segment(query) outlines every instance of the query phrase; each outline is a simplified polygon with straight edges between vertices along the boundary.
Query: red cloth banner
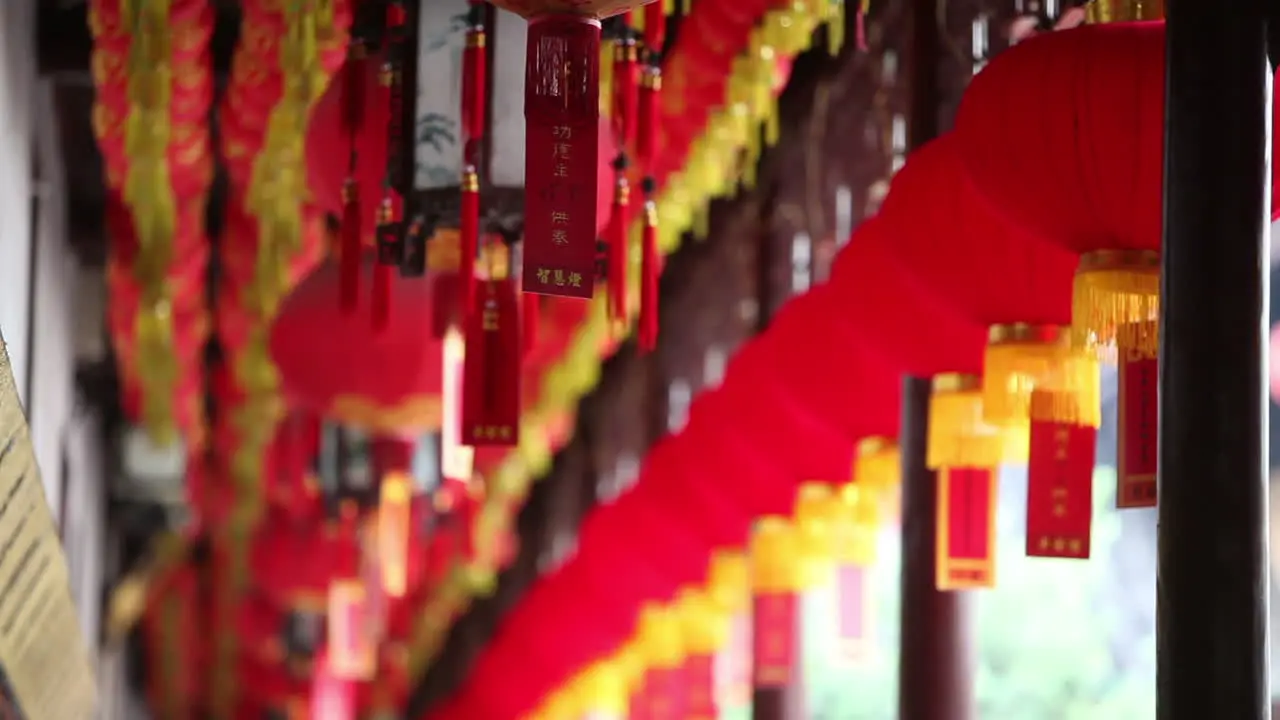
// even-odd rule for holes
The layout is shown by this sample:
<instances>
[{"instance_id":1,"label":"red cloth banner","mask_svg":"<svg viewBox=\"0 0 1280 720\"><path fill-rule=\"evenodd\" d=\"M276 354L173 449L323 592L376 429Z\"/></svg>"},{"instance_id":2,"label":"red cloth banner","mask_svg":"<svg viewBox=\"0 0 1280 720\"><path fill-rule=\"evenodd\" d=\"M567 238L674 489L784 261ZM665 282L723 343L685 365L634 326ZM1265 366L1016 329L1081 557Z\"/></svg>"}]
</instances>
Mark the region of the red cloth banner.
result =
<instances>
[{"instance_id":1,"label":"red cloth banner","mask_svg":"<svg viewBox=\"0 0 1280 720\"><path fill-rule=\"evenodd\" d=\"M1157 501L1158 411L1158 360L1135 351L1122 349L1118 363L1119 388L1118 407L1119 426L1118 439L1117 506L1121 508L1155 507Z\"/></svg>"},{"instance_id":2,"label":"red cloth banner","mask_svg":"<svg viewBox=\"0 0 1280 720\"><path fill-rule=\"evenodd\" d=\"M1096 430L1092 427L1033 421L1030 432L1030 451L1028 467L1028 497L1026 529L1026 554L1030 556L1087 559L1090 555L1090 543L1092 516L1092 479L1096 450Z\"/></svg>"},{"instance_id":3,"label":"red cloth banner","mask_svg":"<svg viewBox=\"0 0 1280 720\"><path fill-rule=\"evenodd\" d=\"M597 174L599 170L599 73L601 30L599 21L571 15L553 15L531 21L528 34L526 69L526 119L525 228L522 289L533 293L583 298L592 297L595 271L597 219Z\"/></svg>"},{"instance_id":4,"label":"red cloth banner","mask_svg":"<svg viewBox=\"0 0 1280 720\"><path fill-rule=\"evenodd\" d=\"M754 657L754 687L759 688L778 688L788 685L791 681L797 660L796 644L799 609L797 594L792 593L775 592L758 594L754 597L753 653Z\"/></svg>"},{"instance_id":5,"label":"red cloth banner","mask_svg":"<svg viewBox=\"0 0 1280 720\"><path fill-rule=\"evenodd\" d=\"M995 579L995 538L996 478L994 470L983 468L948 468L938 472L937 565L936 583L939 590L953 590L994 587Z\"/></svg>"},{"instance_id":6,"label":"red cloth banner","mask_svg":"<svg viewBox=\"0 0 1280 720\"><path fill-rule=\"evenodd\" d=\"M522 351L520 335L520 311L514 279L485 280L477 289L466 326L462 410L462 443L471 446L510 446L517 444L520 412L520 383Z\"/></svg>"}]
</instances>

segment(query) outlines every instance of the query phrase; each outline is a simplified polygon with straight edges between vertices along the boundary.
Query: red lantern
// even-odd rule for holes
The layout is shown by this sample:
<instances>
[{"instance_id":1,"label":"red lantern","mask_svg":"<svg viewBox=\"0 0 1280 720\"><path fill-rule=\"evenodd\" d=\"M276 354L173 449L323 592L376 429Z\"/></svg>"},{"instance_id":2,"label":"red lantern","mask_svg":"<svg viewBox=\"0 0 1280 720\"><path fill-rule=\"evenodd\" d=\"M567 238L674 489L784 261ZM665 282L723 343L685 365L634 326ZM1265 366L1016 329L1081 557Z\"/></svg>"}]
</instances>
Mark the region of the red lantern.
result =
<instances>
[{"instance_id":1,"label":"red lantern","mask_svg":"<svg viewBox=\"0 0 1280 720\"><path fill-rule=\"evenodd\" d=\"M280 370L284 392L298 407L340 423L388 436L424 434L441 427L442 342L430 333L435 297L432 279L388 277L390 312L385 327L379 329L363 314L346 313L341 309L338 288L341 280L338 265L331 261L316 270L295 289L282 306L271 335L271 354ZM361 272L366 278L374 273L372 258L367 258Z\"/></svg>"},{"instance_id":2,"label":"red lantern","mask_svg":"<svg viewBox=\"0 0 1280 720\"><path fill-rule=\"evenodd\" d=\"M301 524L293 525L278 524L260 530L254 539L251 566L259 592L277 608L301 607L314 612L325 612L329 588L334 578L359 577L360 547L354 533L349 529Z\"/></svg>"},{"instance_id":3,"label":"red lantern","mask_svg":"<svg viewBox=\"0 0 1280 720\"><path fill-rule=\"evenodd\" d=\"M734 464L732 474L726 474L719 465L721 458L709 456L681 434L659 440L646 455L641 473L631 493L637 496L647 496L665 506L669 522L673 525L688 528L702 536L712 548L745 546L754 519L739 501L736 494L726 490L744 484L742 475L767 470L767 466L759 468ZM765 482L773 480L766 476Z\"/></svg>"},{"instance_id":4,"label":"red lantern","mask_svg":"<svg viewBox=\"0 0 1280 720\"><path fill-rule=\"evenodd\" d=\"M787 303L759 341L749 344L740 354L736 363L741 372L758 368L755 380L759 383L773 382L809 413L840 433L852 443L870 436L896 436L900 419L899 398L899 373L875 355L854 326L831 320L829 312L835 303L823 298L832 290L825 285ZM813 476L833 480L847 479L851 470L833 476Z\"/></svg>"},{"instance_id":5,"label":"red lantern","mask_svg":"<svg viewBox=\"0 0 1280 720\"><path fill-rule=\"evenodd\" d=\"M1020 231L989 210L968 184L954 136L944 136L912 154L894 181L880 217L893 237L892 249L907 270L968 319L991 328L984 360L984 411L988 420L1001 425L1025 425L1030 411L1030 390L1052 380L1063 394L1075 396L1070 417L1052 418L1074 423L1080 415L1096 426L1100 408L1096 394L1097 370L1071 343L1065 328L1071 321L1071 284L1076 258L1060 247Z\"/></svg>"},{"instance_id":6,"label":"red lantern","mask_svg":"<svg viewBox=\"0 0 1280 720\"><path fill-rule=\"evenodd\" d=\"M830 322L849 325L865 338L868 346L883 355L888 363L911 375L926 377L943 372L980 373L986 336L985 328L960 314L942 302L902 267L894 256L891 245L894 241L883 221L873 218L860 225L847 246L836 256L829 281L819 296L831 306L824 311Z\"/></svg>"}]
</instances>

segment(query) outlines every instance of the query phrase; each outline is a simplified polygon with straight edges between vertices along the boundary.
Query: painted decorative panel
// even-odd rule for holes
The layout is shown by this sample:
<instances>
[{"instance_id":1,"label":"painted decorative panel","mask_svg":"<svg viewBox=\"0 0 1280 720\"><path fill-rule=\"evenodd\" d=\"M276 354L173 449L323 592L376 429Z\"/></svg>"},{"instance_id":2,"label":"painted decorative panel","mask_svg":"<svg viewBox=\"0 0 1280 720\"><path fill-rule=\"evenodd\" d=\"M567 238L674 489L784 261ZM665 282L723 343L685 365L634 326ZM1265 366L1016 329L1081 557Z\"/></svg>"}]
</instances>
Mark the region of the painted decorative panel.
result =
<instances>
[{"instance_id":1,"label":"painted decorative panel","mask_svg":"<svg viewBox=\"0 0 1280 720\"><path fill-rule=\"evenodd\" d=\"M501 187L524 187L525 138L524 95L527 22L519 16L504 10L496 10L493 57L495 68L492 97L492 158L490 164L491 184Z\"/></svg>"},{"instance_id":2,"label":"painted decorative panel","mask_svg":"<svg viewBox=\"0 0 1280 720\"><path fill-rule=\"evenodd\" d=\"M415 136L417 170L415 184L419 189L434 189L458 186L461 173L463 142L461 127L462 59L466 39L468 0L432 0L422 4L419 64L418 117Z\"/></svg>"}]
</instances>

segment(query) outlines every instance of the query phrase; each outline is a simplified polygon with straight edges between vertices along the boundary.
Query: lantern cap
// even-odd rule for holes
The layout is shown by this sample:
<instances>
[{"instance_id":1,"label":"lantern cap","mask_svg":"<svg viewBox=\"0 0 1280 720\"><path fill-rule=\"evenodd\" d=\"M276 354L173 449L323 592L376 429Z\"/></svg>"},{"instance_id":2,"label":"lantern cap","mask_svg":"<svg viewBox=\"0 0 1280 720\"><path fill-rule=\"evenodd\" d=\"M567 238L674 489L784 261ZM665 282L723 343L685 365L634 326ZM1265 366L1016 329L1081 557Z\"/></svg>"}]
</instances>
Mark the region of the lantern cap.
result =
<instances>
[{"instance_id":1,"label":"lantern cap","mask_svg":"<svg viewBox=\"0 0 1280 720\"><path fill-rule=\"evenodd\" d=\"M1069 341L1069 336L1063 326L1048 324L1018 323L1003 323L990 326L988 334L988 345L1037 344L1055 344Z\"/></svg>"},{"instance_id":2,"label":"lantern cap","mask_svg":"<svg viewBox=\"0 0 1280 720\"><path fill-rule=\"evenodd\" d=\"M901 474L901 464L900 449L895 439L884 436L872 436L860 440L856 446L853 479L857 483L882 490L887 490L900 484Z\"/></svg>"},{"instance_id":3,"label":"lantern cap","mask_svg":"<svg viewBox=\"0 0 1280 720\"><path fill-rule=\"evenodd\" d=\"M977 375L962 373L941 373L932 378L932 391L934 395L970 392L980 389L982 384L981 377Z\"/></svg>"},{"instance_id":4,"label":"lantern cap","mask_svg":"<svg viewBox=\"0 0 1280 720\"><path fill-rule=\"evenodd\" d=\"M1165 19L1165 0L1092 0L1085 6L1086 14L1086 22L1090 24L1103 24L1124 22L1155 21Z\"/></svg>"},{"instance_id":5,"label":"lantern cap","mask_svg":"<svg viewBox=\"0 0 1280 720\"><path fill-rule=\"evenodd\" d=\"M675 610L680 620L687 653L691 655L708 656L713 655L723 647L728 638L728 625L724 614L704 591L696 588L684 588L677 596Z\"/></svg>"},{"instance_id":6,"label":"lantern cap","mask_svg":"<svg viewBox=\"0 0 1280 720\"><path fill-rule=\"evenodd\" d=\"M744 606L750 587L750 570L746 553L734 550L717 550L712 555L709 569L708 590L711 598L724 609L731 612L736 612Z\"/></svg>"},{"instance_id":7,"label":"lantern cap","mask_svg":"<svg viewBox=\"0 0 1280 720\"><path fill-rule=\"evenodd\" d=\"M573 681L571 694L576 697L576 709L588 713L622 714L626 712L628 701L628 691L626 677L611 658L593 664L581 672Z\"/></svg>"},{"instance_id":8,"label":"lantern cap","mask_svg":"<svg viewBox=\"0 0 1280 720\"><path fill-rule=\"evenodd\" d=\"M752 580L756 593L788 593L796 591L803 586L803 567L795 561L802 547L796 529L786 518L776 516L766 516L759 521L751 542Z\"/></svg>"}]
</instances>

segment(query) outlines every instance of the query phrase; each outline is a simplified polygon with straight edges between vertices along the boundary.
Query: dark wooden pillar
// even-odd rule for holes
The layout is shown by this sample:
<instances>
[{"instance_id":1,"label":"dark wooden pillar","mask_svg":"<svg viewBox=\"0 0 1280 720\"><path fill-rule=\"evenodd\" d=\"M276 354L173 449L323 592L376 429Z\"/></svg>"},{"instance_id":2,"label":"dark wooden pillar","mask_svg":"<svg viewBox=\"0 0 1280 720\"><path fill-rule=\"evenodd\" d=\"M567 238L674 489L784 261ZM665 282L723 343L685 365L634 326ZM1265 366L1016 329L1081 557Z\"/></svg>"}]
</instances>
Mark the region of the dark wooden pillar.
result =
<instances>
[{"instance_id":1,"label":"dark wooden pillar","mask_svg":"<svg viewBox=\"0 0 1280 720\"><path fill-rule=\"evenodd\" d=\"M899 682L899 720L972 720L977 717L973 686L974 651L967 599L965 593L937 591L936 584L936 519L938 510L937 477L926 465L930 379L908 377L903 382L902 419L899 441L902 455L902 535ZM939 135L943 101L939 76L943 60L938 15L938 0L912 0L909 13L908 84L908 145L912 151Z\"/></svg>"},{"instance_id":2,"label":"dark wooden pillar","mask_svg":"<svg viewBox=\"0 0 1280 720\"><path fill-rule=\"evenodd\" d=\"M1269 138L1266 131L1270 100L1263 0L1241 0L1222 6L1191 0L1167 0L1164 242L1161 316L1158 597L1157 639L1158 673L1157 716L1162 720L1270 718L1267 666L1268 600L1266 494L1267 469L1265 332L1267 325Z\"/></svg>"},{"instance_id":3,"label":"dark wooden pillar","mask_svg":"<svg viewBox=\"0 0 1280 720\"><path fill-rule=\"evenodd\" d=\"M973 688L974 652L966 593L936 590L936 520L938 500L936 474L925 465L925 451L927 442L930 380L909 377L903 383L903 421L899 440L902 456L902 535L901 604L898 719L903 720L973 720L977 717Z\"/></svg>"}]
</instances>

